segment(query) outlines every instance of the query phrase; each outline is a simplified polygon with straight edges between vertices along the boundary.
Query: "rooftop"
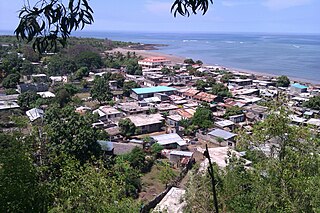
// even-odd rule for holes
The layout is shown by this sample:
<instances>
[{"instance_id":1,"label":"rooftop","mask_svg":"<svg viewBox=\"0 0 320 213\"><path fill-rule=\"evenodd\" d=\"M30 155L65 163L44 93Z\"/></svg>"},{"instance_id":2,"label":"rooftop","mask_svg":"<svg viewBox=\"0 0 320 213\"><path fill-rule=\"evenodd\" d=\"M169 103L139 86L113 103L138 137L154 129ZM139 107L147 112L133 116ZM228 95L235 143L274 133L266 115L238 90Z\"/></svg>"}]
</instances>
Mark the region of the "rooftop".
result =
<instances>
[{"instance_id":1,"label":"rooftop","mask_svg":"<svg viewBox=\"0 0 320 213\"><path fill-rule=\"evenodd\" d=\"M215 129L213 130L207 134L217 137L222 138L226 140L230 139L236 136L237 134L232 133L221 129Z\"/></svg>"},{"instance_id":2,"label":"rooftop","mask_svg":"<svg viewBox=\"0 0 320 213\"><path fill-rule=\"evenodd\" d=\"M304 85L298 84L300 83L294 83L296 84L292 84L291 86L296 88L303 89L307 89L308 87Z\"/></svg>"},{"instance_id":3,"label":"rooftop","mask_svg":"<svg viewBox=\"0 0 320 213\"><path fill-rule=\"evenodd\" d=\"M140 88L135 88L131 90L137 94L141 94L156 93L167 92L172 91L176 91L176 89L171 87L163 86L158 86L154 87Z\"/></svg>"},{"instance_id":4,"label":"rooftop","mask_svg":"<svg viewBox=\"0 0 320 213\"><path fill-rule=\"evenodd\" d=\"M186 145L186 143L178 134L174 133L169 133L171 134L163 134L155 136L150 136L155 140L156 140L158 144L162 145L166 145L176 143L180 146Z\"/></svg>"},{"instance_id":5,"label":"rooftop","mask_svg":"<svg viewBox=\"0 0 320 213\"><path fill-rule=\"evenodd\" d=\"M154 114L148 115L142 114L140 115L128 116L128 117L134 124L137 127L145 126L153 124L162 123L163 118L162 115L158 114Z\"/></svg>"}]
</instances>

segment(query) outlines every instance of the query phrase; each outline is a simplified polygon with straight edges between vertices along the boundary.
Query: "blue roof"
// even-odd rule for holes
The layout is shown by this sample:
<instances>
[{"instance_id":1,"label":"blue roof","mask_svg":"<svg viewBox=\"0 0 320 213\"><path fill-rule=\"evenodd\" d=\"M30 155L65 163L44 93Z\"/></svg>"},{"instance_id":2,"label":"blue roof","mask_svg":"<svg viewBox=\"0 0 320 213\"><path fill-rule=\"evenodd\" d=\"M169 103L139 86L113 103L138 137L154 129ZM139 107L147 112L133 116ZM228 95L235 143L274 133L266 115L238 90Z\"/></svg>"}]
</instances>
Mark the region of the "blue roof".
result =
<instances>
[{"instance_id":1,"label":"blue roof","mask_svg":"<svg viewBox=\"0 0 320 213\"><path fill-rule=\"evenodd\" d=\"M292 84L291 86L301 89L304 89L309 88L307 86L299 84L300 83L294 83L296 84Z\"/></svg>"},{"instance_id":2,"label":"blue roof","mask_svg":"<svg viewBox=\"0 0 320 213\"><path fill-rule=\"evenodd\" d=\"M156 93L166 92L171 91L175 91L176 89L171 87L161 86L158 86L156 87L139 88L135 88L131 90L137 94L141 94Z\"/></svg>"}]
</instances>

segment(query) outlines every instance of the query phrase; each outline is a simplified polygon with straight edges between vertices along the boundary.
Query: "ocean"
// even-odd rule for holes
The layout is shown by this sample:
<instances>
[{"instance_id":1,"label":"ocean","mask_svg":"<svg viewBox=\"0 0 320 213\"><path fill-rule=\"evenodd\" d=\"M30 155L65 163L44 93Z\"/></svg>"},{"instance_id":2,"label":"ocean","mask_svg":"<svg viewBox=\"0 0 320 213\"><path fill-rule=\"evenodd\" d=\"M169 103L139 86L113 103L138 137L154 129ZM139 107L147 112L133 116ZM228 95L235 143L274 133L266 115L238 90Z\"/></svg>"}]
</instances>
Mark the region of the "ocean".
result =
<instances>
[{"instance_id":1,"label":"ocean","mask_svg":"<svg viewBox=\"0 0 320 213\"><path fill-rule=\"evenodd\" d=\"M253 33L232 33L227 34L209 33L161 33L139 32L93 32L77 31L73 36L102 38L106 38L114 40L127 41L155 44L166 44L167 46L160 47L156 51L188 58L192 58L196 60L201 60L206 64L212 65L216 64L228 67L259 72L276 75L286 75L290 77L307 80L314 83L320 83L320 35L289 35Z\"/></svg>"},{"instance_id":2,"label":"ocean","mask_svg":"<svg viewBox=\"0 0 320 213\"><path fill-rule=\"evenodd\" d=\"M135 33L131 32L77 32L76 36L103 38L108 38L114 40L128 41L155 44L165 44L169 46L160 47L156 51L175 55L202 61L206 64L212 65L217 64L228 67L254 71L277 75L286 75L290 77L307 80L316 83L320 83L320 35L283 35L245 33L222 34L208 33L145 33L139 32Z\"/></svg>"}]
</instances>

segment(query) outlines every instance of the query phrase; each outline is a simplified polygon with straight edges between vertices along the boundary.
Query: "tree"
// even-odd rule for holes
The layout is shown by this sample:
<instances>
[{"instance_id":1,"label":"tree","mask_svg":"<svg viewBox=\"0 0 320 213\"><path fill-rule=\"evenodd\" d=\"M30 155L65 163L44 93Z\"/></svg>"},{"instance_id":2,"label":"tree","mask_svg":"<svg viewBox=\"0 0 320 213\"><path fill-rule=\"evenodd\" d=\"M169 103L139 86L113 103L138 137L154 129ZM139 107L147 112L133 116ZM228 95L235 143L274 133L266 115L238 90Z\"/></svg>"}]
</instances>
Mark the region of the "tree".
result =
<instances>
[{"instance_id":1,"label":"tree","mask_svg":"<svg viewBox=\"0 0 320 213\"><path fill-rule=\"evenodd\" d=\"M276 82L277 87L288 87L290 85L290 81L288 77L283 75L281 77L280 75L277 79L277 84Z\"/></svg>"},{"instance_id":2,"label":"tree","mask_svg":"<svg viewBox=\"0 0 320 213\"><path fill-rule=\"evenodd\" d=\"M194 60L192 59L186 59L185 58L184 63L191 65L195 64Z\"/></svg>"},{"instance_id":3,"label":"tree","mask_svg":"<svg viewBox=\"0 0 320 213\"><path fill-rule=\"evenodd\" d=\"M42 0L34 5L26 2L20 11L19 16L20 21L15 31L16 37L30 42L33 41L33 48L38 50L41 53L51 49L56 50L59 42L64 47L72 31L79 29L83 29L87 24L92 24L94 20L93 17L93 12L87 0L80 0L75 2L70 0L67 2L53 1L55 0L46 1ZM195 14L199 11L205 14L209 8L209 4L213 4L213 0L175 0L171 8L174 16L178 14L184 16L188 16L191 14Z\"/></svg>"},{"instance_id":4,"label":"tree","mask_svg":"<svg viewBox=\"0 0 320 213\"><path fill-rule=\"evenodd\" d=\"M233 106L228 108L227 108L225 113L224 116L224 117L228 119L230 116L238 115L243 114L243 110L238 106Z\"/></svg>"},{"instance_id":5,"label":"tree","mask_svg":"<svg viewBox=\"0 0 320 213\"><path fill-rule=\"evenodd\" d=\"M85 67L92 71L92 70L96 69L101 68L103 63L101 57L98 53L91 51L85 51L78 53L75 57L75 61L78 68Z\"/></svg>"},{"instance_id":6,"label":"tree","mask_svg":"<svg viewBox=\"0 0 320 213\"><path fill-rule=\"evenodd\" d=\"M74 108L69 106L61 109L55 106L46 111L45 120L48 138L47 147L48 151L53 159L59 158L63 155L66 154L73 157L78 160L82 163L86 162L94 157L98 158L101 153L101 149L97 142L99 135L99 131L91 125L95 122L95 118L90 114L81 115L75 112Z\"/></svg>"},{"instance_id":7,"label":"tree","mask_svg":"<svg viewBox=\"0 0 320 213\"><path fill-rule=\"evenodd\" d=\"M228 83L231 78L233 78L233 74L231 73L225 73L220 79L220 81L224 83Z\"/></svg>"},{"instance_id":8,"label":"tree","mask_svg":"<svg viewBox=\"0 0 320 213\"><path fill-rule=\"evenodd\" d=\"M123 155L122 156L123 159L129 163L132 168L136 169L141 172L146 172L150 167L148 163L146 163L146 153L143 151L144 150L138 147L135 147L130 153Z\"/></svg>"},{"instance_id":9,"label":"tree","mask_svg":"<svg viewBox=\"0 0 320 213\"><path fill-rule=\"evenodd\" d=\"M228 165L225 169L221 170L216 167L218 195L219 207L224 212L315 212L319 211L320 185L319 179L320 175L319 164L320 166L320 156L317 154L319 149L319 140L314 132L307 127L295 126L290 124L287 112L282 108L278 108L278 113L272 113L263 121L254 125L251 136L243 132L238 138L239 150L249 150L253 147L258 150L263 149L263 144L268 144L272 145L270 157L265 155L253 164L253 169L246 169L243 160L236 157L230 153L228 157ZM208 175L200 175L196 171L190 179L190 183L187 188L187 198L188 208L193 212L207 212L212 211L212 200L210 197L211 184Z\"/></svg>"},{"instance_id":10,"label":"tree","mask_svg":"<svg viewBox=\"0 0 320 213\"><path fill-rule=\"evenodd\" d=\"M0 133L0 202L0 212L46 212L48 203L48 192L45 185L38 182L38 175L37 170L31 160L31 155L27 152L28 148L22 142L24 137L22 135L12 134L6 134Z\"/></svg>"},{"instance_id":11,"label":"tree","mask_svg":"<svg viewBox=\"0 0 320 213\"><path fill-rule=\"evenodd\" d=\"M134 81L125 81L123 85L123 93L124 91L123 95L127 97L129 97L131 92L131 89L134 88L140 88L140 85Z\"/></svg>"},{"instance_id":12,"label":"tree","mask_svg":"<svg viewBox=\"0 0 320 213\"><path fill-rule=\"evenodd\" d=\"M216 83L214 84L213 84L211 89L211 93L220 97L232 97L232 95L229 91L228 87L227 87L220 83Z\"/></svg>"},{"instance_id":13,"label":"tree","mask_svg":"<svg viewBox=\"0 0 320 213\"><path fill-rule=\"evenodd\" d=\"M159 179L162 183L166 185L170 183L177 175L174 171L170 164L166 162L164 162L162 166L161 163L158 167L160 171L159 174Z\"/></svg>"},{"instance_id":14,"label":"tree","mask_svg":"<svg viewBox=\"0 0 320 213\"><path fill-rule=\"evenodd\" d=\"M74 76L75 74L75 79L80 80L84 77L90 76L89 75L89 69L86 67L81 67L75 72Z\"/></svg>"},{"instance_id":15,"label":"tree","mask_svg":"<svg viewBox=\"0 0 320 213\"><path fill-rule=\"evenodd\" d=\"M35 70L35 65L33 65L30 61L26 60L25 59L22 63L21 68L21 74L24 75L31 75L35 73L36 69Z\"/></svg>"},{"instance_id":16,"label":"tree","mask_svg":"<svg viewBox=\"0 0 320 213\"><path fill-rule=\"evenodd\" d=\"M162 68L161 71L161 73L165 75L169 75L171 72L172 71L168 68Z\"/></svg>"},{"instance_id":17,"label":"tree","mask_svg":"<svg viewBox=\"0 0 320 213\"><path fill-rule=\"evenodd\" d=\"M23 93L18 96L18 105L24 110L30 109L31 108L36 107L37 100L42 98L41 97L41 96L36 93L37 92L32 91L28 91L24 93Z\"/></svg>"},{"instance_id":18,"label":"tree","mask_svg":"<svg viewBox=\"0 0 320 213\"><path fill-rule=\"evenodd\" d=\"M133 213L139 211L139 203L131 198L127 196L128 189L136 187L131 181L138 180L135 172L131 167L124 163L117 162L117 164L113 167L112 172L104 167L102 163L94 166L87 164L81 166L75 159L69 158L71 159L66 160L61 169L62 177L52 182L52 193L55 200L49 212L126 212Z\"/></svg>"},{"instance_id":19,"label":"tree","mask_svg":"<svg viewBox=\"0 0 320 213\"><path fill-rule=\"evenodd\" d=\"M197 108L192 119L192 124L202 129L207 129L213 126L214 121L213 117L212 112L209 107L205 106L201 106Z\"/></svg>"},{"instance_id":20,"label":"tree","mask_svg":"<svg viewBox=\"0 0 320 213\"><path fill-rule=\"evenodd\" d=\"M15 73L11 74L8 75L8 76L4 78L2 82L2 86L5 88L16 88L17 85L20 81L20 75Z\"/></svg>"},{"instance_id":21,"label":"tree","mask_svg":"<svg viewBox=\"0 0 320 213\"><path fill-rule=\"evenodd\" d=\"M309 100L309 101L303 103L303 106L306 107L316 110L320 110L320 96L314 96L316 97L311 97Z\"/></svg>"},{"instance_id":22,"label":"tree","mask_svg":"<svg viewBox=\"0 0 320 213\"><path fill-rule=\"evenodd\" d=\"M121 119L118 124L118 125L120 129L121 134L126 137L129 137L135 134L137 128L136 127L132 121L128 118L124 118L126 119Z\"/></svg>"},{"instance_id":23,"label":"tree","mask_svg":"<svg viewBox=\"0 0 320 213\"><path fill-rule=\"evenodd\" d=\"M197 64L201 66L203 63L201 60L197 60L196 62L195 60L195 64Z\"/></svg>"},{"instance_id":24,"label":"tree","mask_svg":"<svg viewBox=\"0 0 320 213\"><path fill-rule=\"evenodd\" d=\"M195 84L197 89L197 90L204 91L206 90L204 89L208 86L207 82L206 82L202 80L197 80Z\"/></svg>"},{"instance_id":25,"label":"tree","mask_svg":"<svg viewBox=\"0 0 320 213\"><path fill-rule=\"evenodd\" d=\"M109 82L103 77L100 77L96 76L93 82L93 86L90 91L91 95L94 100L98 100L101 105L102 102L106 102L112 100L112 96L113 97L109 86Z\"/></svg>"}]
</instances>

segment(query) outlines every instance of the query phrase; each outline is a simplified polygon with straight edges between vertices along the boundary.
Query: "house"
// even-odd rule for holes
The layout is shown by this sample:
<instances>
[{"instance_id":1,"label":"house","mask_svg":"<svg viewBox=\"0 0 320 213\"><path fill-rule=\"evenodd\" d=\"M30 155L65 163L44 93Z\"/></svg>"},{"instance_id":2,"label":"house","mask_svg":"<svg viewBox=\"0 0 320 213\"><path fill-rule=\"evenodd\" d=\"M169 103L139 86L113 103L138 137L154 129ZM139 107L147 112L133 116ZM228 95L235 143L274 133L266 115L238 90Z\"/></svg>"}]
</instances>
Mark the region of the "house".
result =
<instances>
[{"instance_id":1,"label":"house","mask_svg":"<svg viewBox=\"0 0 320 213\"><path fill-rule=\"evenodd\" d=\"M228 128L231 130L234 130L235 126L235 122L234 122L230 120L220 120L222 121L217 121L214 123L216 127L223 129Z\"/></svg>"},{"instance_id":2,"label":"house","mask_svg":"<svg viewBox=\"0 0 320 213\"><path fill-rule=\"evenodd\" d=\"M229 82L229 84L240 86L245 86L252 85L253 82L252 79L230 79Z\"/></svg>"},{"instance_id":3,"label":"house","mask_svg":"<svg viewBox=\"0 0 320 213\"><path fill-rule=\"evenodd\" d=\"M192 99L196 94L200 93L200 91L193 88L186 88L188 89L183 89L179 90L179 92L182 96L183 97L187 98L188 99Z\"/></svg>"},{"instance_id":4,"label":"house","mask_svg":"<svg viewBox=\"0 0 320 213\"><path fill-rule=\"evenodd\" d=\"M210 103L214 102L218 102L220 99L217 97L219 96L213 95L205 92L201 92L199 93L193 97L195 99L199 101Z\"/></svg>"},{"instance_id":5,"label":"house","mask_svg":"<svg viewBox=\"0 0 320 213\"><path fill-rule=\"evenodd\" d=\"M35 74L31 75L31 77L32 81L36 83L43 82L47 82L48 80L47 75L45 74Z\"/></svg>"},{"instance_id":6,"label":"house","mask_svg":"<svg viewBox=\"0 0 320 213\"><path fill-rule=\"evenodd\" d=\"M17 85L17 90L20 94L28 91L41 92L49 91L48 90L48 85L44 83L31 83L29 84L21 84Z\"/></svg>"},{"instance_id":7,"label":"house","mask_svg":"<svg viewBox=\"0 0 320 213\"><path fill-rule=\"evenodd\" d=\"M182 165L184 166L188 164L189 162L193 160L193 155L194 153L189 151L185 151L172 150L169 154L169 159L171 163L173 163L179 167Z\"/></svg>"},{"instance_id":8,"label":"house","mask_svg":"<svg viewBox=\"0 0 320 213\"><path fill-rule=\"evenodd\" d=\"M192 76L188 75L175 75L173 76L169 76L168 79L169 82L174 85L186 85L190 82L192 81Z\"/></svg>"},{"instance_id":9,"label":"house","mask_svg":"<svg viewBox=\"0 0 320 213\"><path fill-rule=\"evenodd\" d=\"M12 95L0 95L0 101L17 101L18 99L19 94L16 94Z\"/></svg>"},{"instance_id":10,"label":"house","mask_svg":"<svg viewBox=\"0 0 320 213\"><path fill-rule=\"evenodd\" d=\"M118 120L124 116L123 113L116 109L112 107L108 106L102 106L92 112L98 114L100 118L99 119L103 121L103 120L107 120L109 119L114 120Z\"/></svg>"},{"instance_id":11,"label":"house","mask_svg":"<svg viewBox=\"0 0 320 213\"><path fill-rule=\"evenodd\" d=\"M157 143L161 145L166 149L172 149L185 150L187 149L187 145L186 141L181 138L178 134L174 133L169 133L171 134L163 134L155 136L151 136L156 142Z\"/></svg>"},{"instance_id":12,"label":"house","mask_svg":"<svg viewBox=\"0 0 320 213\"><path fill-rule=\"evenodd\" d=\"M237 115L229 116L229 120L232 122L236 123L240 123L245 121L245 115L243 114L239 114L241 115Z\"/></svg>"},{"instance_id":13,"label":"house","mask_svg":"<svg viewBox=\"0 0 320 213\"><path fill-rule=\"evenodd\" d=\"M40 118L43 118L44 114L44 111L42 109L34 108L32 109L31 109L27 111L26 110L26 114L31 122L32 122Z\"/></svg>"},{"instance_id":14,"label":"house","mask_svg":"<svg viewBox=\"0 0 320 213\"><path fill-rule=\"evenodd\" d=\"M312 119L310 119L305 123L307 124L315 126L319 128L320 126L320 119L310 118Z\"/></svg>"},{"instance_id":15,"label":"house","mask_svg":"<svg viewBox=\"0 0 320 213\"><path fill-rule=\"evenodd\" d=\"M295 94L306 93L308 88L307 86L299 84L300 83L294 83L296 84L292 84L290 87L290 93Z\"/></svg>"},{"instance_id":16,"label":"house","mask_svg":"<svg viewBox=\"0 0 320 213\"><path fill-rule=\"evenodd\" d=\"M251 119L256 120L262 120L266 118L267 116L268 108L263 106L256 105L253 105L245 107L246 111L247 111L246 115Z\"/></svg>"},{"instance_id":17,"label":"house","mask_svg":"<svg viewBox=\"0 0 320 213\"><path fill-rule=\"evenodd\" d=\"M153 213L163 212L174 213L183 213L184 211L184 209L187 204L184 200L185 192L185 190L180 188L172 187L169 191L164 197L157 205L152 212Z\"/></svg>"},{"instance_id":18,"label":"house","mask_svg":"<svg viewBox=\"0 0 320 213\"><path fill-rule=\"evenodd\" d=\"M240 153L228 147L217 147L215 148L209 148L208 150L210 157L211 161L217 164L219 168L224 168L228 165L229 161L228 162L229 156L228 154L230 153L238 158L240 158L242 157L242 153ZM199 171L202 172L206 171L208 167L209 163L208 159L206 159L202 162L201 162ZM245 164L243 165L247 166L250 166L252 162L245 159L244 159ZM197 148L198 151L203 153L206 150L199 148Z\"/></svg>"},{"instance_id":19,"label":"house","mask_svg":"<svg viewBox=\"0 0 320 213\"><path fill-rule=\"evenodd\" d=\"M138 64L142 66L142 68L154 68L164 66L171 63L172 62L164 57L148 57L150 58L146 58L142 60L138 61Z\"/></svg>"},{"instance_id":20,"label":"house","mask_svg":"<svg viewBox=\"0 0 320 213\"><path fill-rule=\"evenodd\" d=\"M135 143L120 143L108 141L99 140L96 142L100 145L101 149L104 153L104 155L120 155L130 153L133 149L137 147L142 148L142 145Z\"/></svg>"},{"instance_id":21,"label":"house","mask_svg":"<svg viewBox=\"0 0 320 213\"><path fill-rule=\"evenodd\" d=\"M235 141L235 136L237 136L238 135L231 132L224 130L216 128L217 129L214 129L208 133L208 136L213 137L211 138L215 139L210 141L220 145L221 146L227 146L234 147L236 146Z\"/></svg>"},{"instance_id":22,"label":"house","mask_svg":"<svg viewBox=\"0 0 320 213\"><path fill-rule=\"evenodd\" d=\"M19 108L21 107L15 102L13 101L0 101L0 110L7 110Z\"/></svg>"},{"instance_id":23,"label":"house","mask_svg":"<svg viewBox=\"0 0 320 213\"><path fill-rule=\"evenodd\" d=\"M159 86L155 87L151 87L141 88L136 88L132 89L131 96L133 99L138 100L142 100L145 98L154 97L156 93L163 93L167 95L172 95L176 90L175 88L163 86Z\"/></svg>"},{"instance_id":24,"label":"house","mask_svg":"<svg viewBox=\"0 0 320 213\"><path fill-rule=\"evenodd\" d=\"M54 98L55 96L55 94L49 91L44 91L46 92L37 92L37 94L41 96L43 98Z\"/></svg>"},{"instance_id":25,"label":"house","mask_svg":"<svg viewBox=\"0 0 320 213\"><path fill-rule=\"evenodd\" d=\"M162 129L164 119L161 114L152 114L148 115L142 114L138 114L140 115L133 115L126 117L128 118L132 121L137 128L140 129L142 135L143 134L154 132L161 131L161 127Z\"/></svg>"},{"instance_id":26,"label":"house","mask_svg":"<svg viewBox=\"0 0 320 213\"><path fill-rule=\"evenodd\" d=\"M181 132L179 130L179 123L182 119L182 117L180 115L176 114L177 115L173 115L167 116L166 120L167 128L167 132L172 133L177 133Z\"/></svg>"},{"instance_id":27,"label":"house","mask_svg":"<svg viewBox=\"0 0 320 213\"><path fill-rule=\"evenodd\" d=\"M147 102L140 101L142 102L131 102L119 103L116 107L126 114L127 115L133 115L143 113L147 113L150 109L150 105L149 107Z\"/></svg>"}]
</instances>

